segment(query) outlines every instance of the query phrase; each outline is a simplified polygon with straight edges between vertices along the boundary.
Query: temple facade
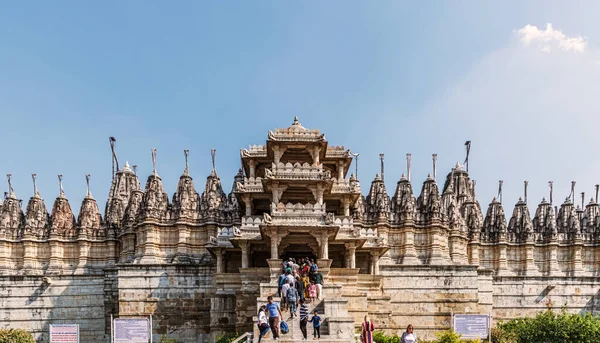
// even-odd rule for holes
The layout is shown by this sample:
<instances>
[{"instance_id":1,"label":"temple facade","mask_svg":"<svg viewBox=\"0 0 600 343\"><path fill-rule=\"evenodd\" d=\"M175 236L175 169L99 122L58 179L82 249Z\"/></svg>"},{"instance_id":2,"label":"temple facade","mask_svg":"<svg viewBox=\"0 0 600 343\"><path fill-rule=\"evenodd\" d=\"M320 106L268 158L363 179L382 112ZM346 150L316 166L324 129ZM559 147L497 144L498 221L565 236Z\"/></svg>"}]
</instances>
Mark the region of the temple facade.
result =
<instances>
[{"instance_id":1,"label":"temple facade","mask_svg":"<svg viewBox=\"0 0 600 343\"><path fill-rule=\"evenodd\" d=\"M323 133L303 127L296 118L290 127L269 131L266 143L241 150L242 169L234 176L230 194L226 194L214 165L201 193L196 191L187 163L172 199L166 193L156 167L156 155L153 149L154 168L143 189L136 173L127 163L114 174L103 217L89 187L76 217L62 188L49 211L36 186L24 209L11 184L0 206L0 321L3 327L23 328L33 333L40 343L48 340L48 324L80 323L82 342L109 342L111 317L152 316L155 341L164 335L186 342L212 342L220 334L231 332L254 332L258 306L276 292L282 260L291 257L313 257L324 277L323 298L316 306L325 320L322 335L334 342L352 342L363 317L368 314L379 330L400 334L410 322L422 339L450 327L452 314L469 313L490 314L495 322L526 315L552 307L570 311L600 313L600 210L596 197L584 207L575 205L571 195L559 207L544 199L532 215L526 200L520 199L507 217L501 202L494 198L484 212L475 196L475 183L461 165L454 166L438 186L434 155L434 170L416 195L410 180L410 163L391 194L386 189L382 173L372 180L365 197L358 179L350 171L354 155L343 147L329 145ZM285 340L301 337L294 323Z\"/></svg>"}]
</instances>

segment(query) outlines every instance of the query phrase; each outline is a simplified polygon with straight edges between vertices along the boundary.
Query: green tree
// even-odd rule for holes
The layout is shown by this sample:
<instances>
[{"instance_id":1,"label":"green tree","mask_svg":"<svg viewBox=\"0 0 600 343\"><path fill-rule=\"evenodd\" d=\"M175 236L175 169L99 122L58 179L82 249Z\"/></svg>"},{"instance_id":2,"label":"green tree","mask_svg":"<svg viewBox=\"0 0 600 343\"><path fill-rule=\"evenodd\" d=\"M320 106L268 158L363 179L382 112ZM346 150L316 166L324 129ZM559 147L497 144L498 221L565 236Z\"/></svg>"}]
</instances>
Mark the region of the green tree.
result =
<instances>
[{"instance_id":1,"label":"green tree","mask_svg":"<svg viewBox=\"0 0 600 343\"><path fill-rule=\"evenodd\" d=\"M20 329L0 329L0 343L36 343L32 335L28 332L24 330Z\"/></svg>"}]
</instances>

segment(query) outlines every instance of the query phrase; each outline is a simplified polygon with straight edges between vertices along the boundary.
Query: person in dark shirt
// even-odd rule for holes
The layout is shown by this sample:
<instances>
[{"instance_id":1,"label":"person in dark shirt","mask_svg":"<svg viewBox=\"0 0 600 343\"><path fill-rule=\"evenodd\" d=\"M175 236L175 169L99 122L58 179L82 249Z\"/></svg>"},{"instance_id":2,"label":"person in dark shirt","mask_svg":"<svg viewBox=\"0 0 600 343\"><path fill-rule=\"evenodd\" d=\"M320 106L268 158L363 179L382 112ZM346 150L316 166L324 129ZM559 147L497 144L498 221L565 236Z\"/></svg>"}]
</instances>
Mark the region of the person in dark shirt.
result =
<instances>
[{"instance_id":1,"label":"person in dark shirt","mask_svg":"<svg viewBox=\"0 0 600 343\"><path fill-rule=\"evenodd\" d=\"M303 336L303 340L307 340L307 332L308 314L309 316L308 308L305 303L305 299L301 299L300 302L301 306L300 307L299 313L300 323L300 328Z\"/></svg>"},{"instance_id":2,"label":"person in dark shirt","mask_svg":"<svg viewBox=\"0 0 600 343\"><path fill-rule=\"evenodd\" d=\"M300 278L299 276L296 276L296 280L295 285L299 295L300 300L304 300L305 298L305 287L304 283Z\"/></svg>"},{"instance_id":3,"label":"person in dark shirt","mask_svg":"<svg viewBox=\"0 0 600 343\"><path fill-rule=\"evenodd\" d=\"M320 333L321 319L319 315L317 309L316 311L315 309L313 317L308 321L313 323L314 334L313 340L321 339L320 338Z\"/></svg>"}]
</instances>

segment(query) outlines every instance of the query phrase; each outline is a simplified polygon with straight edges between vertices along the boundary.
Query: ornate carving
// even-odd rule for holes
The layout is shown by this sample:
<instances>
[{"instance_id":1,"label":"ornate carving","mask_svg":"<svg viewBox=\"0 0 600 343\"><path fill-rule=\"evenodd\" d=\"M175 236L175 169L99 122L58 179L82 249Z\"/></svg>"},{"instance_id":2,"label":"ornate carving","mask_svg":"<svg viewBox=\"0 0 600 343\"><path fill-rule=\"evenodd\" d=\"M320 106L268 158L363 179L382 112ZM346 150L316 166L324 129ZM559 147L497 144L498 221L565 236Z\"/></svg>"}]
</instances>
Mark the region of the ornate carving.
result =
<instances>
[{"instance_id":1,"label":"ornate carving","mask_svg":"<svg viewBox=\"0 0 600 343\"><path fill-rule=\"evenodd\" d=\"M204 191L201 196L200 201L200 210L202 215L206 218L220 218L223 216L223 212L227 203L227 197L224 192L219 178L214 169L209 176L208 175Z\"/></svg>"},{"instance_id":2,"label":"ornate carving","mask_svg":"<svg viewBox=\"0 0 600 343\"><path fill-rule=\"evenodd\" d=\"M386 192L385 185L379 174L377 174L371 185L371 187L368 196L366 197L367 213L367 220L376 221L380 219L388 219L390 211L390 199Z\"/></svg>"},{"instance_id":3,"label":"ornate carving","mask_svg":"<svg viewBox=\"0 0 600 343\"><path fill-rule=\"evenodd\" d=\"M397 184L396 192L392 199L391 210L395 215L397 221L413 220L415 216L416 200L413 193L412 186L404 174L403 173L400 180Z\"/></svg>"},{"instance_id":4,"label":"ornate carving","mask_svg":"<svg viewBox=\"0 0 600 343\"><path fill-rule=\"evenodd\" d=\"M53 205L51 219L51 228L50 237L73 239L77 237L75 222L75 218L71 209L69 202L64 193L61 189L61 194L56 199Z\"/></svg>"},{"instance_id":5,"label":"ornate carving","mask_svg":"<svg viewBox=\"0 0 600 343\"><path fill-rule=\"evenodd\" d=\"M10 194L5 199L0 216L0 237L5 237L11 239L17 239L21 237L24 224L24 216L21 207L21 200L17 199L10 183L9 185Z\"/></svg>"},{"instance_id":6,"label":"ornate carving","mask_svg":"<svg viewBox=\"0 0 600 343\"><path fill-rule=\"evenodd\" d=\"M154 175L149 176L146 184L145 191L141 207L141 213L143 218L149 218L161 220L167 219L168 196L164 191L161 179L158 175Z\"/></svg>"},{"instance_id":7,"label":"ornate carving","mask_svg":"<svg viewBox=\"0 0 600 343\"><path fill-rule=\"evenodd\" d=\"M112 181L108 199L106 204L105 217L105 225L112 228L116 227L120 228L127 205L128 206L131 194L135 191L141 191L141 188L139 180L135 173L132 171L127 161L124 168L118 171Z\"/></svg>"}]
</instances>

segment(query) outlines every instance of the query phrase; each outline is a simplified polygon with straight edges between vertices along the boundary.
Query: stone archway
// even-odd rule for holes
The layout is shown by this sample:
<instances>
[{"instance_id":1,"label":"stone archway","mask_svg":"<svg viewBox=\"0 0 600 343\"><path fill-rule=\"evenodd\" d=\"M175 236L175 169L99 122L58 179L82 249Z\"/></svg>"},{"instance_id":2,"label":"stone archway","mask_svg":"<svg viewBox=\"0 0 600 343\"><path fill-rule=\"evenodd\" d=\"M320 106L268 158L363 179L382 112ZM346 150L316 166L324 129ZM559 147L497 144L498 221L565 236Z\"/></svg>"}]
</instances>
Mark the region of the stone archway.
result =
<instances>
[{"instance_id":1,"label":"stone archway","mask_svg":"<svg viewBox=\"0 0 600 343\"><path fill-rule=\"evenodd\" d=\"M296 258L301 258L308 257L314 259L315 261L318 256L319 248L318 244L315 238L308 234L300 234L292 233L283 238L279 246L279 257L282 259L286 259L291 257Z\"/></svg>"}]
</instances>

